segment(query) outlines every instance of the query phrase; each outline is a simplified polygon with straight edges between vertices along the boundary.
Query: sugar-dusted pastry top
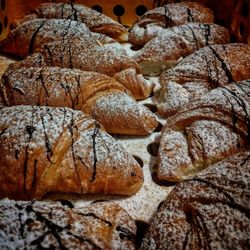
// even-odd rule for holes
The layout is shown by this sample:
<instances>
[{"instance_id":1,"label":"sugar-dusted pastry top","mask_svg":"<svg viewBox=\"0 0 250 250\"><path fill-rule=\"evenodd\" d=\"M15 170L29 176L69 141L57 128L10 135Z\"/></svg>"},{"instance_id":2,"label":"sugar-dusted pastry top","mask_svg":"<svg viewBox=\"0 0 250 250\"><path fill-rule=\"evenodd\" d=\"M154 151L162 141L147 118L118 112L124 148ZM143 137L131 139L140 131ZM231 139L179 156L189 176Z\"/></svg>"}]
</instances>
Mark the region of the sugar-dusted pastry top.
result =
<instances>
[{"instance_id":1,"label":"sugar-dusted pastry top","mask_svg":"<svg viewBox=\"0 0 250 250\"><path fill-rule=\"evenodd\" d=\"M148 11L143 15L139 17L137 21L133 25L130 31L129 38L130 42L139 45L143 45L149 41L159 33L161 33L164 29L169 27L181 25L185 23L192 22L211 23L214 21L213 12L209 8L205 7L201 4L193 2L182 2L178 3L173 3L165 4L164 6L155 8Z\"/></svg>"},{"instance_id":2,"label":"sugar-dusted pastry top","mask_svg":"<svg viewBox=\"0 0 250 250\"><path fill-rule=\"evenodd\" d=\"M67 108L58 108L30 106L15 106L0 109L0 164L1 168L0 187L0 191L1 197L8 197L18 199L23 199L42 198L47 192L66 193L96 193L119 194L130 195L136 192L141 186L143 182L143 173L140 166L132 156L126 152L124 148L113 138L107 134L97 122L81 112L72 110Z\"/></svg>"},{"instance_id":3,"label":"sugar-dusted pastry top","mask_svg":"<svg viewBox=\"0 0 250 250\"><path fill-rule=\"evenodd\" d=\"M34 66L38 67L45 66L53 66L74 69L80 69L86 71L93 71L108 75L113 77L128 89L136 99L144 99L150 95L154 86L155 85L147 83L141 74L141 68L133 59L118 49L95 45L90 41L73 40L75 41L69 40L65 40L48 43L44 45L35 53L29 56L21 62L11 66L10 70L12 70L21 67L29 67Z\"/></svg>"},{"instance_id":4,"label":"sugar-dusted pastry top","mask_svg":"<svg viewBox=\"0 0 250 250\"><path fill-rule=\"evenodd\" d=\"M174 115L168 118L162 133L159 150L159 155L158 178L171 181L179 181L193 175L212 164L221 160L237 152L243 148L248 148L250 142L249 138L250 132L250 80L230 84L224 87L218 88L213 90L199 99L190 102L187 106Z\"/></svg>"},{"instance_id":5,"label":"sugar-dusted pastry top","mask_svg":"<svg viewBox=\"0 0 250 250\"><path fill-rule=\"evenodd\" d=\"M128 41L128 33L125 27L111 18L101 13L96 11L93 9L88 7L81 4L69 3L41 3L33 12L33 14L24 17L23 20L29 20L35 18L45 18L49 19L53 18L60 19L68 19L84 23L91 31L105 34L115 39L120 42L124 42Z\"/></svg>"},{"instance_id":6,"label":"sugar-dusted pastry top","mask_svg":"<svg viewBox=\"0 0 250 250\"><path fill-rule=\"evenodd\" d=\"M244 249L249 249L250 245L249 239L250 231L250 204L249 200L250 184L250 151L246 150L230 157L210 167L199 174L177 185L169 195L164 203L156 214L142 242L141 249Z\"/></svg>"},{"instance_id":7,"label":"sugar-dusted pastry top","mask_svg":"<svg viewBox=\"0 0 250 250\"><path fill-rule=\"evenodd\" d=\"M174 67L166 71L161 75L160 80L162 88L158 106L159 113L163 116L168 116L175 113L189 102L200 97L213 89L227 84L234 81L240 81L250 79L250 46L242 43L230 43L223 45L211 45L200 49L182 60Z\"/></svg>"},{"instance_id":8,"label":"sugar-dusted pastry top","mask_svg":"<svg viewBox=\"0 0 250 250\"><path fill-rule=\"evenodd\" d=\"M189 55L195 51L203 47L208 45L219 44L224 44L229 43L230 40L229 31L225 28L216 24L202 23L192 22L177 26L166 29L161 32L154 38L149 41L142 49L137 52L133 58L142 66L142 70L143 74L154 74L158 75L163 71L175 65L183 58Z\"/></svg>"},{"instance_id":9,"label":"sugar-dusted pastry top","mask_svg":"<svg viewBox=\"0 0 250 250\"><path fill-rule=\"evenodd\" d=\"M6 106L20 105L33 105L59 107L66 107L81 110L94 118L104 126L107 132L111 133L145 135L152 133L158 124L156 116L146 107L136 102L130 95L129 91L122 85L113 78L106 75L95 72L72 69L53 67L22 67L17 70L5 73L2 79L3 86L0 90L0 95L3 99Z\"/></svg>"},{"instance_id":10,"label":"sugar-dusted pastry top","mask_svg":"<svg viewBox=\"0 0 250 250\"><path fill-rule=\"evenodd\" d=\"M135 249L135 242L136 226L133 220L124 209L112 202L100 202L92 204L82 208L73 208L73 206L69 201L53 202L25 201L16 201L5 199L0 201L0 248L3 249L91 249Z\"/></svg>"},{"instance_id":11,"label":"sugar-dusted pastry top","mask_svg":"<svg viewBox=\"0 0 250 250\"><path fill-rule=\"evenodd\" d=\"M94 44L98 45L101 43L106 44L113 43L117 43L113 39L102 34L95 33L90 31L84 23L79 22L70 20L60 19L43 19L33 19L22 23L12 30L10 32L5 40L1 41L0 46L0 51L6 53L18 56L23 57L23 58L32 53L39 48L44 44L55 41L67 39L73 39L80 40L83 42L87 40Z\"/></svg>"}]
</instances>

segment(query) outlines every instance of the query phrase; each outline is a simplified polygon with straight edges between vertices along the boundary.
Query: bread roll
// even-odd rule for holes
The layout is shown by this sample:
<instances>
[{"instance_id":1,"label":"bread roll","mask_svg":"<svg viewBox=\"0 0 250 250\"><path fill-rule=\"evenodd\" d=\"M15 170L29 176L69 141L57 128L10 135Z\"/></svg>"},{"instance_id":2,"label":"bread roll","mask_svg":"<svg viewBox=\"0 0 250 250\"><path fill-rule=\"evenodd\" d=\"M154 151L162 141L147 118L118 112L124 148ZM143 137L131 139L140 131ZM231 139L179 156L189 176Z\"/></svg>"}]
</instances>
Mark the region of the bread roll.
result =
<instances>
[{"instance_id":1,"label":"bread roll","mask_svg":"<svg viewBox=\"0 0 250 250\"><path fill-rule=\"evenodd\" d=\"M82 208L72 208L72 204L68 202L52 202L26 201L14 201L5 199L0 201L0 225L1 229L0 246L1 249L89 249L135 249L134 240L135 239L136 227L135 223L126 211L114 203L108 202L102 202L94 203Z\"/></svg>"},{"instance_id":2,"label":"bread roll","mask_svg":"<svg viewBox=\"0 0 250 250\"><path fill-rule=\"evenodd\" d=\"M248 148L250 144L250 125L250 80L230 84L224 87L214 89L209 93L200 98L190 103L173 116L168 118L162 133L159 150L159 158L158 175L159 179L171 181L180 181L193 175L212 164L217 162L237 152L243 148Z\"/></svg>"},{"instance_id":3,"label":"bread roll","mask_svg":"<svg viewBox=\"0 0 250 250\"><path fill-rule=\"evenodd\" d=\"M45 18L52 19L50 18L63 19L68 19L84 23L91 31L104 34L111 37L120 42L124 42L128 41L128 33L125 27L111 18L103 14L81 4L69 3L41 3L33 12L32 14L27 16L20 20L15 21L18 23L24 20L28 20L36 18Z\"/></svg>"},{"instance_id":4,"label":"bread roll","mask_svg":"<svg viewBox=\"0 0 250 250\"><path fill-rule=\"evenodd\" d=\"M248 150L232 156L210 167L196 176L177 185L169 195L164 203L154 217L150 226L142 242L141 249L177 249L249 249L250 245L249 239L250 231L250 204L249 200L250 186L250 151Z\"/></svg>"},{"instance_id":5,"label":"bread roll","mask_svg":"<svg viewBox=\"0 0 250 250\"><path fill-rule=\"evenodd\" d=\"M130 31L129 38L130 42L139 45L143 45L145 44L158 34L162 32L169 27L181 25L190 22L212 23L214 20L213 12L209 8L205 7L201 4L193 2L181 2L179 3L173 3L165 4L164 6L155 8L148 11L144 14L138 18L138 19L133 25Z\"/></svg>"},{"instance_id":6,"label":"bread roll","mask_svg":"<svg viewBox=\"0 0 250 250\"><path fill-rule=\"evenodd\" d=\"M137 103L127 90L113 78L99 73L88 71L83 71L75 69L70 69L54 67L45 67L39 68L35 67L23 68L22 67L10 73L6 72L2 79L3 87L0 91L0 96L2 95L5 105L11 106L14 105L43 105L55 107L67 107L80 110L90 115L104 126L107 132L119 134L140 135L146 135L152 133L158 124L156 116L147 108L143 105Z\"/></svg>"},{"instance_id":7,"label":"bread roll","mask_svg":"<svg viewBox=\"0 0 250 250\"><path fill-rule=\"evenodd\" d=\"M81 23L76 21L60 19L33 19L22 23L14 29L10 31L6 39L0 42L0 51L4 53L10 54L24 58L28 55L32 53L39 48L44 44L51 42L56 41L67 39L74 39L81 42L88 41L92 43L97 45L104 44L116 43L116 41L102 34L94 33L89 30L84 23Z\"/></svg>"},{"instance_id":8,"label":"bread roll","mask_svg":"<svg viewBox=\"0 0 250 250\"><path fill-rule=\"evenodd\" d=\"M158 110L161 115L165 117L172 115L189 102L194 100L209 92L211 90L215 88L224 86L233 81L240 81L250 79L250 45L239 43L231 43L224 45L215 45L207 46L201 49L185 58L174 67L164 72L160 77L161 89L160 97L158 100Z\"/></svg>"},{"instance_id":9,"label":"bread roll","mask_svg":"<svg viewBox=\"0 0 250 250\"><path fill-rule=\"evenodd\" d=\"M142 73L145 75L159 75L163 71L175 65L183 58L189 55L195 51L203 47L208 45L219 44L224 44L230 41L229 31L225 28L216 24L200 23L188 23L178 26L176 26L166 29L151 40L140 50L135 54L134 58L137 63L141 65L142 69Z\"/></svg>"},{"instance_id":10,"label":"bread roll","mask_svg":"<svg viewBox=\"0 0 250 250\"><path fill-rule=\"evenodd\" d=\"M65 108L59 108L28 106L14 106L0 109L0 164L1 168L0 185L0 193L1 197L7 197L17 199L25 199L42 198L47 192L58 193L77 193L81 194L90 193L97 193L131 195L138 191L143 182L143 173L139 164L110 136L103 130L97 122L81 112Z\"/></svg>"}]
</instances>

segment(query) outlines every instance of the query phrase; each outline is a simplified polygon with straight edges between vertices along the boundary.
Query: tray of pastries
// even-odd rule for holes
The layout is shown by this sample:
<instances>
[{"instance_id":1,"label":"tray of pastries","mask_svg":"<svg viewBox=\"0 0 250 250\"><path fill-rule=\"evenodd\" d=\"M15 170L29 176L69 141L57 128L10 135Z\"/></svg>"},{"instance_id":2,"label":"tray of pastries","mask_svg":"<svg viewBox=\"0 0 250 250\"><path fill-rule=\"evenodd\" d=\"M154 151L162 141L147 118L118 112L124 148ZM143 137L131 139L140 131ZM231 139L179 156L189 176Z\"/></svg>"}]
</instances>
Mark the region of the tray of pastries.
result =
<instances>
[{"instance_id":1,"label":"tray of pastries","mask_svg":"<svg viewBox=\"0 0 250 250\"><path fill-rule=\"evenodd\" d=\"M1 249L240 249L250 249L250 223L250 86L249 3L245 1L228 1L227 11L222 11L227 1L222 1L217 7L214 1L149 1L124 4L113 1L102 6L94 1L64 2L27 1L27 6L17 1L11 5L1 0L0 76L0 245ZM113 13L108 12L111 5Z\"/></svg>"}]
</instances>

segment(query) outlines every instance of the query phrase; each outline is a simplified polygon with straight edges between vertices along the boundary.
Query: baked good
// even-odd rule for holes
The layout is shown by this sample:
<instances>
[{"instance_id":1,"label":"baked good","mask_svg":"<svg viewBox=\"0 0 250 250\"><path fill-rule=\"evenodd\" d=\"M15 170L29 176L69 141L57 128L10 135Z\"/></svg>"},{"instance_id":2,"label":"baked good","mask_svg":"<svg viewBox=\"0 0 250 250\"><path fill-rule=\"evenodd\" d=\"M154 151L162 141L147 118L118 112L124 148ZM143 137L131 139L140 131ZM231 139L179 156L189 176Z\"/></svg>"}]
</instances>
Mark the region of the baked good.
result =
<instances>
[{"instance_id":1,"label":"baked good","mask_svg":"<svg viewBox=\"0 0 250 250\"><path fill-rule=\"evenodd\" d=\"M72 208L72 204L66 201L58 202L18 201L5 199L0 201L0 248L3 249L131 249L135 249L134 240L136 232L136 226L134 220L129 216L127 212L115 203L107 202L102 202L94 203L82 208Z\"/></svg>"},{"instance_id":2,"label":"baked good","mask_svg":"<svg viewBox=\"0 0 250 250\"><path fill-rule=\"evenodd\" d=\"M0 91L5 104L9 106L16 105L43 105L55 107L67 107L80 110L90 115L104 126L108 133L138 135L147 135L153 132L158 124L156 116L146 107L136 102L127 90L113 78L99 73L88 71L83 71L75 69L70 69L54 67L40 67L42 68L32 67L27 68L23 67L4 75L2 79L3 87Z\"/></svg>"},{"instance_id":3,"label":"baked good","mask_svg":"<svg viewBox=\"0 0 250 250\"><path fill-rule=\"evenodd\" d=\"M154 38L147 43L144 47L135 54L134 58L137 63L141 65L142 69L142 73L145 75L159 75L163 71L177 64L178 61L194 52L195 51L205 46L215 44L222 44L229 43L230 39L229 33L227 29L223 27L216 24L198 23L192 22L194 23L189 23L178 26L176 26L166 29L160 33Z\"/></svg>"},{"instance_id":4,"label":"baked good","mask_svg":"<svg viewBox=\"0 0 250 250\"><path fill-rule=\"evenodd\" d=\"M234 81L239 81L247 79L250 79L250 45L239 43L230 43L232 44L220 45L213 45L205 47L199 50L185 58L174 67L164 72L160 77L161 89L160 97L158 100L158 110L161 115L165 117L172 115L189 102L198 98L213 89L227 84Z\"/></svg>"},{"instance_id":5,"label":"baked good","mask_svg":"<svg viewBox=\"0 0 250 250\"><path fill-rule=\"evenodd\" d=\"M101 193L112 194L131 195L138 191L143 182L143 173L141 167L133 157L127 153L117 141L107 134L97 122L81 112L65 108L60 108L29 106L15 106L0 109L0 164L1 168L0 185L0 196L18 199L25 199L42 198L47 192L58 193L77 193L81 194L90 193Z\"/></svg>"},{"instance_id":6,"label":"baked good","mask_svg":"<svg viewBox=\"0 0 250 250\"><path fill-rule=\"evenodd\" d=\"M239 151L240 149L249 147L250 143L249 137L250 133L250 80L233 83L223 87L214 89L209 93L198 99L188 104L176 114L168 118L162 132L158 157L159 162L158 171L158 178L163 180L174 181L180 181L193 175L212 164L217 162Z\"/></svg>"},{"instance_id":7,"label":"baked good","mask_svg":"<svg viewBox=\"0 0 250 250\"><path fill-rule=\"evenodd\" d=\"M93 71L105 74L114 78L128 89L136 99L144 99L150 95L154 86L154 85L147 83L141 74L141 68L133 59L118 49L111 48L102 46L98 46L89 41L82 42L77 40L73 42L70 40L65 40L48 43L42 46L38 51L17 64L11 66L9 70L21 67L27 67L34 66L38 67L45 66L53 66L65 68L78 69L86 71Z\"/></svg>"},{"instance_id":8,"label":"baked good","mask_svg":"<svg viewBox=\"0 0 250 250\"><path fill-rule=\"evenodd\" d=\"M33 19L22 23L15 28L16 29L11 30L6 39L0 42L0 51L9 54L15 55L24 58L40 47L44 44L55 41L67 39L72 39L81 40L83 43L87 40L96 45L105 44L116 43L116 41L110 38L105 35L92 32L87 28L85 24L76 21L60 19Z\"/></svg>"},{"instance_id":9,"label":"baked good","mask_svg":"<svg viewBox=\"0 0 250 250\"><path fill-rule=\"evenodd\" d=\"M37 18L45 18L68 19L84 23L89 29L93 32L101 33L111 37L120 42L124 42L128 41L128 32L125 27L111 18L107 16L88 7L81 4L71 3L41 3L32 13L32 14L21 18L16 20L16 23L19 23L23 21L32 19Z\"/></svg>"},{"instance_id":10,"label":"baked good","mask_svg":"<svg viewBox=\"0 0 250 250\"><path fill-rule=\"evenodd\" d=\"M250 233L250 204L249 200L250 186L250 151L248 150L232 156L210 167L196 176L177 185L168 196L164 203L154 217L148 230L142 242L141 249L215 249L250 249L249 237Z\"/></svg>"},{"instance_id":11,"label":"baked good","mask_svg":"<svg viewBox=\"0 0 250 250\"><path fill-rule=\"evenodd\" d=\"M191 22L212 23L214 20L213 11L199 3L191 2L181 2L179 3L173 3L165 4L164 6L155 8L148 11L146 13L139 17L137 21L133 25L130 31L129 38L129 42L139 45L144 45L159 33L161 33L164 29L169 27L181 25L185 23Z\"/></svg>"}]
</instances>

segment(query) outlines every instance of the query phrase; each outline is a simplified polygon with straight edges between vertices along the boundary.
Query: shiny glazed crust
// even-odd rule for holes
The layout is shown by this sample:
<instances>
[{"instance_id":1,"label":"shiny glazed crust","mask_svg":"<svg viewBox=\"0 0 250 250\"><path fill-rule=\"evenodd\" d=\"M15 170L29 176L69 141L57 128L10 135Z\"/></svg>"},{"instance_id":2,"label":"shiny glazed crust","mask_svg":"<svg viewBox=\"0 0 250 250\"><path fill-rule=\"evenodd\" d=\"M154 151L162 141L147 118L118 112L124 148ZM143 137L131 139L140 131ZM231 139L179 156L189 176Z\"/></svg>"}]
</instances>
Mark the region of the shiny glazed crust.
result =
<instances>
[{"instance_id":1,"label":"shiny glazed crust","mask_svg":"<svg viewBox=\"0 0 250 250\"><path fill-rule=\"evenodd\" d=\"M227 85L227 86L215 89L206 95L190 103L173 116L169 117L163 130L160 143L158 159L159 160L158 173L158 178L170 181L180 181L193 175L212 164L226 158L244 148L249 147L249 138L250 132L249 128L250 120L250 81L244 81Z\"/></svg>"},{"instance_id":2,"label":"shiny glazed crust","mask_svg":"<svg viewBox=\"0 0 250 250\"><path fill-rule=\"evenodd\" d=\"M164 29L169 27L181 25L190 22L213 23L214 19L212 11L201 4L192 2L182 2L178 3L173 3L167 4L162 7L158 7L154 9L148 11L137 20L133 25L130 31L129 38L130 42L136 44L140 45L144 45L159 33L161 33Z\"/></svg>"},{"instance_id":3,"label":"shiny glazed crust","mask_svg":"<svg viewBox=\"0 0 250 250\"><path fill-rule=\"evenodd\" d=\"M142 242L141 249L220 249L249 249L250 221L249 215L250 209L249 195L250 189L250 150L241 152L226 159L210 167L196 176L177 185L169 195L164 203L154 218Z\"/></svg>"},{"instance_id":4,"label":"shiny glazed crust","mask_svg":"<svg viewBox=\"0 0 250 250\"><path fill-rule=\"evenodd\" d=\"M28 68L22 67L14 71L6 72L2 79L3 87L0 93L4 101L5 105L9 106L18 105L33 105L59 107L67 107L80 110L87 113L101 123L109 133L144 135L150 134L156 128L158 124L156 117L148 108L136 102L127 90L118 82L113 78L106 75L94 72L54 67L30 67Z\"/></svg>"},{"instance_id":5,"label":"shiny glazed crust","mask_svg":"<svg viewBox=\"0 0 250 250\"><path fill-rule=\"evenodd\" d=\"M139 164L110 136L105 132L95 120L91 119L80 111L76 111L66 108L59 108L28 106L15 106L0 109L0 142L1 146L0 155L1 176L0 179L0 191L1 197L8 197L18 199L25 199L42 198L47 192L66 193L99 193L133 195L140 188L143 182L143 173Z\"/></svg>"},{"instance_id":6,"label":"shiny glazed crust","mask_svg":"<svg viewBox=\"0 0 250 250\"><path fill-rule=\"evenodd\" d=\"M0 201L0 225L1 229L0 246L1 249L49 249L127 249L131 250L135 249L134 240L135 240L136 226L132 218L128 215L126 211L114 203L108 202L100 202L92 204L82 208L73 208L73 205L67 201L57 202L21 201L14 201L6 199Z\"/></svg>"}]
</instances>

